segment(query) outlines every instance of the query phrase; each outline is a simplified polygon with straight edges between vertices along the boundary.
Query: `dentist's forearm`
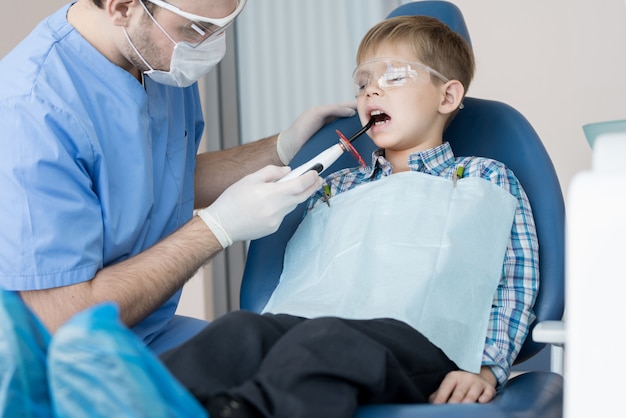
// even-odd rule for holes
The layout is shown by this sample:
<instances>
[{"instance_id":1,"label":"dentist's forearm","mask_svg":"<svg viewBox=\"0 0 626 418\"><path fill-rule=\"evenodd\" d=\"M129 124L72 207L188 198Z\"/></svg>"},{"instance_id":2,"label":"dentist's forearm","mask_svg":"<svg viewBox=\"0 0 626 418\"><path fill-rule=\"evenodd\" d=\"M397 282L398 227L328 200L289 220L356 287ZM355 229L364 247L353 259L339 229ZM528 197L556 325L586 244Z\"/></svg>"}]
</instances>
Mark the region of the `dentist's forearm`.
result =
<instances>
[{"instance_id":1,"label":"dentist's forearm","mask_svg":"<svg viewBox=\"0 0 626 418\"><path fill-rule=\"evenodd\" d=\"M74 314L92 305L106 301L112 301L119 304L122 322L132 327L153 312L173 295L205 263L223 248L201 219L195 216L186 225L149 249L131 258L98 271L95 277L88 281L64 287L20 292L25 302L35 313L49 330L53 332Z\"/></svg>"}]
</instances>

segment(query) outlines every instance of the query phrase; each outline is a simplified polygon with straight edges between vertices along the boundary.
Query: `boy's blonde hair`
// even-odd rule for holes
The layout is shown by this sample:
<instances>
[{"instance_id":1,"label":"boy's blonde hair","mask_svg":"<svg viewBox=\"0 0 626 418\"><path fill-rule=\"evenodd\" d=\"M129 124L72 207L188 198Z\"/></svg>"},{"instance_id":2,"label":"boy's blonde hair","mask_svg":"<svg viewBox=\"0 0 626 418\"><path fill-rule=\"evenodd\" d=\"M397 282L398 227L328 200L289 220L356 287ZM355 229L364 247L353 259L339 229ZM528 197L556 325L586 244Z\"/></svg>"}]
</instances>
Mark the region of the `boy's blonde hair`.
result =
<instances>
[{"instance_id":1,"label":"boy's blonde hair","mask_svg":"<svg viewBox=\"0 0 626 418\"><path fill-rule=\"evenodd\" d=\"M439 20L426 16L396 16L382 21L371 28L363 38L359 46L356 57L357 65L367 56L375 53L377 48L384 45L406 45L412 48L417 60L439 72L450 80L458 80L467 92L474 74L475 66L473 51L465 39Z\"/></svg>"}]
</instances>

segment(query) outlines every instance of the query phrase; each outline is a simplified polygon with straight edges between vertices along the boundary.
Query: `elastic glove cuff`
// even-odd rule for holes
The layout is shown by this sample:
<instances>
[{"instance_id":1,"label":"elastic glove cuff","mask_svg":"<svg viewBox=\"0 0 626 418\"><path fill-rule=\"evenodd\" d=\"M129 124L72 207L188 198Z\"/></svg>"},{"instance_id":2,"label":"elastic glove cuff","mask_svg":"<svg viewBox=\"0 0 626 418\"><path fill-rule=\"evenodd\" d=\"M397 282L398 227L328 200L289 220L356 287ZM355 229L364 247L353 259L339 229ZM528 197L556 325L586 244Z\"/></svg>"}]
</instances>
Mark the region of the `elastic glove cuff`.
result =
<instances>
[{"instance_id":1,"label":"elastic glove cuff","mask_svg":"<svg viewBox=\"0 0 626 418\"><path fill-rule=\"evenodd\" d=\"M282 135L283 137L284 132L281 132L278 137L277 142L277 153L281 161L284 165L288 165L293 157L293 155L285 149L284 141L281 141Z\"/></svg>"},{"instance_id":2,"label":"elastic glove cuff","mask_svg":"<svg viewBox=\"0 0 626 418\"><path fill-rule=\"evenodd\" d=\"M228 247L234 243L230 236L222 226L213 215L209 212L209 208L205 208L197 212L197 214L205 223L220 243L224 249Z\"/></svg>"}]
</instances>

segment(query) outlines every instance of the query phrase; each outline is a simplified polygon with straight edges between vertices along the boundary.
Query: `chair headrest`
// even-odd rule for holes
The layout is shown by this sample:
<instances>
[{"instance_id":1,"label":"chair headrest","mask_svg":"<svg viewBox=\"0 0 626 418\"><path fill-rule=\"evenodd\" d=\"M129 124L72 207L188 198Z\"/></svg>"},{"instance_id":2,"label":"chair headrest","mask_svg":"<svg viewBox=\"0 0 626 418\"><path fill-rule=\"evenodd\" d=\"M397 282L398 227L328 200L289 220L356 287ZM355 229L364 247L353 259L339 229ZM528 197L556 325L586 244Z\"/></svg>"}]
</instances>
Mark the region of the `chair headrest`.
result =
<instances>
[{"instance_id":1,"label":"chair headrest","mask_svg":"<svg viewBox=\"0 0 626 418\"><path fill-rule=\"evenodd\" d=\"M472 46L469 32L462 13L459 8L455 5L446 1L438 0L426 0L424 1L417 1L400 6L391 12L387 17L388 18L399 16L409 16L420 15L429 16L437 19L448 25L449 27L460 35Z\"/></svg>"}]
</instances>

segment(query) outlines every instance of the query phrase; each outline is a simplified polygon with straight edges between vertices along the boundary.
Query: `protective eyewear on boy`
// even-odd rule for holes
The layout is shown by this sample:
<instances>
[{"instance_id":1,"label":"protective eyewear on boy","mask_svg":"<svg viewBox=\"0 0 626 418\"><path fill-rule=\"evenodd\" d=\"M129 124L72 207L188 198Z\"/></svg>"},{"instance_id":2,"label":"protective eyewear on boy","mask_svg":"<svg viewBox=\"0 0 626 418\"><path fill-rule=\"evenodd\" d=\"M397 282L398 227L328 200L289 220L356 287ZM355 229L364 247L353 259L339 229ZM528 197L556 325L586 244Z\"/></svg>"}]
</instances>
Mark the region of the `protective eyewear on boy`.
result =
<instances>
[{"instance_id":1,"label":"protective eyewear on boy","mask_svg":"<svg viewBox=\"0 0 626 418\"><path fill-rule=\"evenodd\" d=\"M195 32L201 39L195 45L199 44L207 39L220 34L230 25L241 12L246 4L247 0L238 0L236 8L230 15L222 18L211 18L198 15L192 13L186 12L175 6L162 0L147 0L150 2L160 7L187 19L191 21L191 27Z\"/></svg>"},{"instance_id":2,"label":"protective eyewear on boy","mask_svg":"<svg viewBox=\"0 0 626 418\"><path fill-rule=\"evenodd\" d=\"M449 81L445 76L430 67L418 62L412 62L400 59L390 58L376 58L362 63L356 67L353 73L353 79L356 98L364 94L373 81L377 82L379 89L386 90L403 86L410 82L418 82L425 83L430 81L431 74L443 81L445 84Z\"/></svg>"}]
</instances>

